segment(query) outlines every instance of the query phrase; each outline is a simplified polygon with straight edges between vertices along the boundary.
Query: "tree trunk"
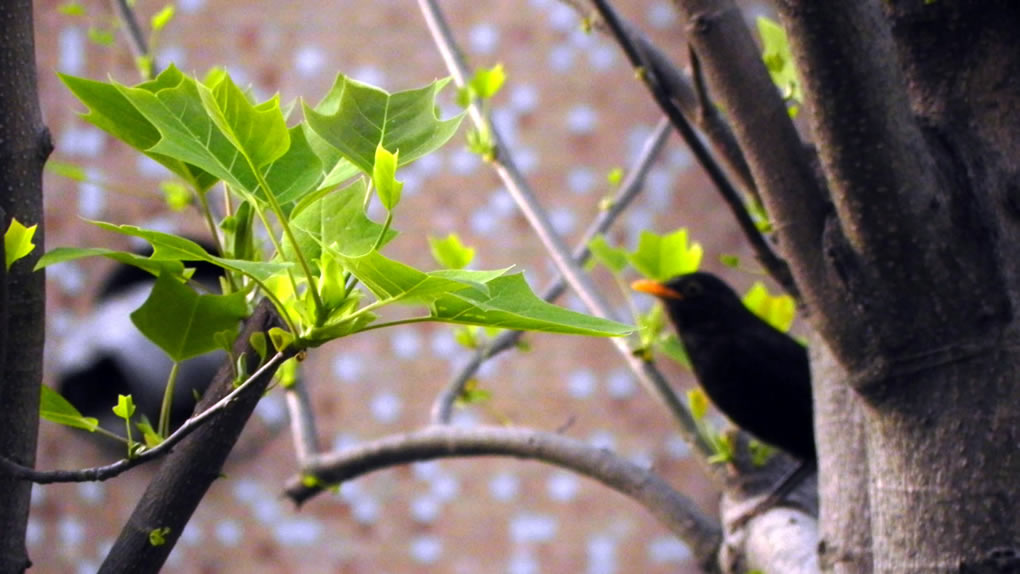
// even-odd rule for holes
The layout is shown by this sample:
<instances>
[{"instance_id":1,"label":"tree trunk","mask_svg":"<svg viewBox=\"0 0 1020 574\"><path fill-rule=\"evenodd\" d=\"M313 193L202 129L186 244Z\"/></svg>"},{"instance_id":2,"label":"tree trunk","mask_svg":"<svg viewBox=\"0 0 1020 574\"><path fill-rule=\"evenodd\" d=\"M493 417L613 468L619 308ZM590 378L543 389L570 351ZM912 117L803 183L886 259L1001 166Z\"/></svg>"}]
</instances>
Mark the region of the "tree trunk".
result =
<instances>
[{"instance_id":1,"label":"tree trunk","mask_svg":"<svg viewBox=\"0 0 1020 574\"><path fill-rule=\"evenodd\" d=\"M37 247L30 256L15 263L6 274L0 319L2 373L0 377L0 403L3 407L3 421L0 425L0 455L26 466L34 465L36 447L44 333L44 273L32 270L43 248L42 186L42 168L51 149L48 133L42 122L37 94L33 31L32 4L31 0L15 0L0 3L0 76L4 84L0 92L0 212L4 212L3 232L13 217L26 226L38 225L34 241ZM22 572L30 565L25 540L31 490L31 483L0 476L0 572Z\"/></svg>"}]
</instances>

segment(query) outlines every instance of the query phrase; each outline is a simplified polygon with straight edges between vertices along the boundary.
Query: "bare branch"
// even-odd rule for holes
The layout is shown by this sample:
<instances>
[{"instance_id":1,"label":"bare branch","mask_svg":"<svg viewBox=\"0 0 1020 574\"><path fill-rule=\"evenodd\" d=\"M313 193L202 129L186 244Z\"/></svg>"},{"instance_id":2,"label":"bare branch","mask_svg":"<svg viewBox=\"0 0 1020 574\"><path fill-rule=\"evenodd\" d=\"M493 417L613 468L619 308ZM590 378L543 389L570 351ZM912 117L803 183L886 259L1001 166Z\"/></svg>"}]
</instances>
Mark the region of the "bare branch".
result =
<instances>
[{"instance_id":1,"label":"bare branch","mask_svg":"<svg viewBox=\"0 0 1020 574\"><path fill-rule=\"evenodd\" d=\"M40 484L75 482L104 481L117 476L130 469L168 454L177 443L218 413L226 408L252 385L254 381L269 369L275 369L284 356L278 352L243 383L212 406L187 420L173 433L157 446L143 451L136 456L103 466L76 470L58 470L44 471L20 465L0 455L0 470L12 477Z\"/></svg>"},{"instance_id":2,"label":"bare branch","mask_svg":"<svg viewBox=\"0 0 1020 574\"><path fill-rule=\"evenodd\" d=\"M440 458L500 455L549 463L591 478L633 499L652 513L660 522L688 544L702 564L714 562L720 538L720 530L715 520L701 512L695 504L650 470L634 465L608 450L591 446L583 442L557 434L530 430L498 427L479 427L467 429L445 426L428 428L414 433L394 436L318 457L305 470L305 475L289 478L285 492L295 503L300 504L322 491L323 487L308 483L337 484L377 470L408 463Z\"/></svg>"},{"instance_id":3,"label":"bare branch","mask_svg":"<svg viewBox=\"0 0 1020 574\"><path fill-rule=\"evenodd\" d=\"M304 381L298 380L291 386L285 389L285 397L290 423L292 437L298 464L301 468L319 452L319 448L314 413L307 387Z\"/></svg>"},{"instance_id":4,"label":"bare branch","mask_svg":"<svg viewBox=\"0 0 1020 574\"><path fill-rule=\"evenodd\" d=\"M124 26L126 37L132 53L138 61L144 58L150 58L150 71L152 75L158 75L159 69L155 56L151 53L147 41L139 23L134 9L127 0L112 0L114 9ZM143 75L143 80L152 79Z\"/></svg>"},{"instance_id":5,"label":"bare branch","mask_svg":"<svg viewBox=\"0 0 1020 574\"><path fill-rule=\"evenodd\" d=\"M636 43L631 39L615 11L606 0L593 0L600 14L657 103L679 132L731 210L758 260L774 279L793 297L799 298L799 291L787 265L775 252L758 229L747 210L742 198L696 133L684 115L665 90L659 78L658 71Z\"/></svg>"},{"instance_id":6,"label":"bare branch","mask_svg":"<svg viewBox=\"0 0 1020 574\"><path fill-rule=\"evenodd\" d=\"M664 117L644 144L638 158L630 169L608 209L601 210L593 223L588 227L572 253L573 260L580 266L584 265L590 256L589 243L594 237L607 231L642 190L646 176L653 163L659 156L671 132L669 120ZM449 423L453 405L467 383L486 360L514 347L523 335L523 331L505 331L488 345L476 351L471 360L437 397L432 407L432 419L434 423ZM560 275L542 294L543 299L551 302L558 298L566 289L566 283Z\"/></svg>"},{"instance_id":7,"label":"bare branch","mask_svg":"<svg viewBox=\"0 0 1020 574\"><path fill-rule=\"evenodd\" d=\"M472 102L468 109L470 117L477 127L489 131L496 145L496 156L493 162L495 169L537 236L546 248L557 268L570 286L595 316L612 317L612 310L600 295L589 277L575 264L562 240L554 231L547 215L521 173L516 167L498 129L485 117L476 103ZM680 431L698 454L698 459L711 477L719 478L718 471L706 462L712 453L711 447L698 433L696 422L670 385L651 364L637 357L624 338L615 338L610 341L628 364L646 390L663 403L678 423ZM464 86L468 74L468 68L440 9L434 0L419 0L419 4L431 34L450 72L458 86Z\"/></svg>"}]
</instances>

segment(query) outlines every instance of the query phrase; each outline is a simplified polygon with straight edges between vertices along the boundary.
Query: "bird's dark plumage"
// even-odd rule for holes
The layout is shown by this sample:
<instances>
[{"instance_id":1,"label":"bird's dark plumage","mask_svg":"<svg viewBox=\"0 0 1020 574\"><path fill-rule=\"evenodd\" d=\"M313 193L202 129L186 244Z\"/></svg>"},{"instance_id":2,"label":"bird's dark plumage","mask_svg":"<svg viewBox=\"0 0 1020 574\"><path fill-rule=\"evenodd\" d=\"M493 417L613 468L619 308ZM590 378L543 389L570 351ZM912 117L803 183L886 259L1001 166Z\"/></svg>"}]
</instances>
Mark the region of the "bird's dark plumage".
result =
<instances>
[{"instance_id":1,"label":"bird's dark plumage","mask_svg":"<svg viewBox=\"0 0 1020 574\"><path fill-rule=\"evenodd\" d=\"M652 294L662 300L689 357L699 383L717 408L736 424L764 442L774 445L807 462L815 462L816 455L813 433L813 418L809 363L806 349L792 338L773 327L750 311L727 284L713 274L698 272L676 277L664 283L640 280L633 285L636 290Z\"/></svg>"}]
</instances>

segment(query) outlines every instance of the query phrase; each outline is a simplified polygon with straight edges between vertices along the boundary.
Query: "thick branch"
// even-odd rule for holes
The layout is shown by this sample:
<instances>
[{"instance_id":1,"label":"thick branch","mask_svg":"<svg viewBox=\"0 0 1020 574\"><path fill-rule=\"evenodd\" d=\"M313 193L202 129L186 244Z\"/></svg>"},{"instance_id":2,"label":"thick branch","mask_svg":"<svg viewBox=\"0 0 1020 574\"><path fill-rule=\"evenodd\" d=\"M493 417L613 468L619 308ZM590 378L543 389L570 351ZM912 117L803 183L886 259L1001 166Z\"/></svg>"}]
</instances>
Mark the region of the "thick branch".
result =
<instances>
[{"instance_id":1,"label":"thick branch","mask_svg":"<svg viewBox=\"0 0 1020 574\"><path fill-rule=\"evenodd\" d=\"M292 477L287 483L286 494L299 505L323 490L321 486L309 486L307 477L314 477L322 484L337 484L377 470L408 463L447 457L506 456L544 462L568 469L593 479L633 499L647 509L665 526L689 545L700 563L706 566L714 562L720 539L720 532L717 523L699 510L695 504L651 471L637 466L608 451L558 434L498 427L479 427L467 429L444 426L429 428L415 433L394 436L342 451L320 456L304 469L304 475Z\"/></svg>"},{"instance_id":2,"label":"thick branch","mask_svg":"<svg viewBox=\"0 0 1020 574\"><path fill-rule=\"evenodd\" d=\"M896 50L878 1L838 2L822 7L810 0L788 0L776 3L792 40L792 45L805 86L806 99L812 111L813 129L832 197L845 234L853 247L872 261L881 253L881 260L902 262L917 258L917 244L903 240L918 231L912 223L929 224L922 216L935 188L935 167L910 109L905 82L896 59Z\"/></svg>"},{"instance_id":3,"label":"thick branch","mask_svg":"<svg viewBox=\"0 0 1020 574\"><path fill-rule=\"evenodd\" d=\"M244 426L275 373L275 369L269 369L254 379L250 392L241 395L222 413L184 439L164 460L142 497L100 569L101 573L129 572L136 573L153 573L159 571L198 504L210 486L220 475L223 464L237 440ZM258 353L247 343L253 333L267 330L278 322L278 316L269 301L264 299L246 324L234 346L234 356L245 354L250 372L258 368ZM234 391L232 366L228 360L220 370L196 409L202 411ZM158 547L149 542L150 532L164 528L166 542ZM283 359L291 356L285 352Z\"/></svg>"},{"instance_id":4,"label":"thick branch","mask_svg":"<svg viewBox=\"0 0 1020 574\"><path fill-rule=\"evenodd\" d=\"M757 187L773 222L785 260L789 263L802 291L806 285L824 285L821 275L825 270L819 250L827 208L823 190L816 178L808 153L789 117L786 106L772 82L738 8L729 0L674 0L688 24L688 40L696 53L713 94L729 118L749 165ZM802 293L809 304L814 297L812 293Z\"/></svg>"}]
</instances>

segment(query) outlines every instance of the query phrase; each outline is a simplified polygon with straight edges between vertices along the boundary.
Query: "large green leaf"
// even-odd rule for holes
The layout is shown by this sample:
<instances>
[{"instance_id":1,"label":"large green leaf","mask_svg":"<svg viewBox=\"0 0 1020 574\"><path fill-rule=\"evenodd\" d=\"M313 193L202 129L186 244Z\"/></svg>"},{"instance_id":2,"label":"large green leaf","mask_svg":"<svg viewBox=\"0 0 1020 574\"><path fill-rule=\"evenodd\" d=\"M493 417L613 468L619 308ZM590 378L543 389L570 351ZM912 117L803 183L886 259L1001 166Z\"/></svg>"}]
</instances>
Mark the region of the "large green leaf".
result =
<instances>
[{"instance_id":1,"label":"large green leaf","mask_svg":"<svg viewBox=\"0 0 1020 574\"><path fill-rule=\"evenodd\" d=\"M132 322L144 335L168 354L171 359L178 362L219 348L217 333L228 332L227 338L232 341L236 334L240 320L246 317L248 312L244 292L239 292L228 295L201 295L172 276L161 274L144 304L131 314Z\"/></svg>"},{"instance_id":2,"label":"large green leaf","mask_svg":"<svg viewBox=\"0 0 1020 574\"><path fill-rule=\"evenodd\" d=\"M368 287L379 300L389 302L416 303L427 303L433 301L445 293L468 288L468 283L437 275L428 274L407 265L385 257L377 251L371 251L359 257L337 257L344 267Z\"/></svg>"},{"instance_id":3,"label":"large green leaf","mask_svg":"<svg viewBox=\"0 0 1020 574\"><path fill-rule=\"evenodd\" d=\"M36 266L36 270L58 263L94 256L103 256L121 263L137 267L157 276L162 273L174 275L179 275L183 274L184 266L180 260L154 259L133 253L102 248L89 248L57 247L42 256Z\"/></svg>"},{"instance_id":4,"label":"large green leaf","mask_svg":"<svg viewBox=\"0 0 1020 574\"><path fill-rule=\"evenodd\" d=\"M117 225L93 220L92 223L104 229L125 235L143 238L153 246L152 260L205 261L215 265L251 276L263 282L270 277L285 270L294 264L287 262L265 262L223 258L211 255L199 244L182 237L153 230L149 230L130 225ZM131 264L137 264L130 261L122 261Z\"/></svg>"},{"instance_id":5,"label":"large green leaf","mask_svg":"<svg viewBox=\"0 0 1020 574\"><path fill-rule=\"evenodd\" d=\"M88 107L89 112L83 115L83 119L102 129L163 165L201 191L205 191L217 182L217 178L196 166L188 164L178 159L150 151L161 137L159 132L113 84L60 74L60 78L76 97ZM181 76L180 72L171 65L159 77L168 79Z\"/></svg>"},{"instance_id":6,"label":"large green leaf","mask_svg":"<svg viewBox=\"0 0 1020 574\"><path fill-rule=\"evenodd\" d=\"M376 150L379 145L393 152L399 151L400 165L405 165L439 148L453 136L463 118L463 114L447 120L439 120L436 114L436 94L448 83L449 79L439 80L423 88L390 94L383 90L357 81L339 74L333 86L325 98L313 109L305 104L304 111L308 125L322 138L337 149L343 156L367 175L372 176Z\"/></svg>"},{"instance_id":7,"label":"large green leaf","mask_svg":"<svg viewBox=\"0 0 1020 574\"><path fill-rule=\"evenodd\" d=\"M623 336L633 331L633 327L612 321L598 318L568 310L549 303L535 295L527 284L521 273L495 278L487 283L488 293L472 288L455 291L441 296L431 305L433 318L438 321L513 329L596 336Z\"/></svg>"},{"instance_id":8,"label":"large green leaf","mask_svg":"<svg viewBox=\"0 0 1020 574\"><path fill-rule=\"evenodd\" d=\"M196 84L201 101L210 118L233 145L257 168L267 165L281 157L290 148L290 137L283 114L280 108L278 95L258 105L253 105L248 98L233 82L228 74L223 74L210 88L202 84Z\"/></svg>"},{"instance_id":9,"label":"large green leaf","mask_svg":"<svg viewBox=\"0 0 1020 574\"><path fill-rule=\"evenodd\" d=\"M91 417L85 417L68 401L56 391L45 385L41 385L40 412L41 417L52 422L93 432L98 426L98 419Z\"/></svg>"},{"instance_id":10,"label":"large green leaf","mask_svg":"<svg viewBox=\"0 0 1020 574\"><path fill-rule=\"evenodd\" d=\"M364 180L359 179L348 187L323 194L301 208L291 221L291 228L301 252L310 259L318 259L323 248L328 248L337 255L352 257L363 255L373 249L383 231L383 226L371 220L365 215L364 202L366 187ZM284 241L284 254L287 259L294 260L293 246ZM388 229L379 246L383 245L397 235L395 231Z\"/></svg>"},{"instance_id":11,"label":"large green leaf","mask_svg":"<svg viewBox=\"0 0 1020 574\"><path fill-rule=\"evenodd\" d=\"M256 178L243 154L220 129L210 116L203 103L197 81L187 76L179 75L175 84L167 87L162 81L157 91L151 91L152 85L142 84L136 88L114 83L115 87L160 134L159 139L145 151L165 155L199 167L236 188L254 194L258 188ZM157 80L164 79L162 73Z\"/></svg>"},{"instance_id":12,"label":"large green leaf","mask_svg":"<svg viewBox=\"0 0 1020 574\"><path fill-rule=\"evenodd\" d=\"M305 130L300 126L296 126L289 131L290 147L285 154L268 167L265 174L269 186L281 205L295 203L318 188L323 180L323 164L309 144L305 136ZM352 168L352 175L357 171Z\"/></svg>"}]
</instances>

